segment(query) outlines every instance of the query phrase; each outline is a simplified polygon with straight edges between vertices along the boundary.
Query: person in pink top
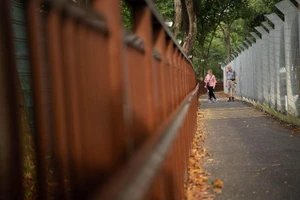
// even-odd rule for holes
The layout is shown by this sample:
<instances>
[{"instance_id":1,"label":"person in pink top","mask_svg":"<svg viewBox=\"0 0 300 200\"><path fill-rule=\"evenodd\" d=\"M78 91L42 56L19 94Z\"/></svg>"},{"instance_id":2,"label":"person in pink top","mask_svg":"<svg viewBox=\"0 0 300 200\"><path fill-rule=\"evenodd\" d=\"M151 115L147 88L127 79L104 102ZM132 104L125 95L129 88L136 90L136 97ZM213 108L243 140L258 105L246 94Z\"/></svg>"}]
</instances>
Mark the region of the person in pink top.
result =
<instances>
[{"instance_id":1,"label":"person in pink top","mask_svg":"<svg viewBox=\"0 0 300 200\"><path fill-rule=\"evenodd\" d=\"M209 92L209 103L213 102L211 101L216 102L217 100L215 96L214 91L214 90L217 82L215 76L213 74L211 69L210 68L207 72L207 76L206 76L204 81Z\"/></svg>"}]
</instances>

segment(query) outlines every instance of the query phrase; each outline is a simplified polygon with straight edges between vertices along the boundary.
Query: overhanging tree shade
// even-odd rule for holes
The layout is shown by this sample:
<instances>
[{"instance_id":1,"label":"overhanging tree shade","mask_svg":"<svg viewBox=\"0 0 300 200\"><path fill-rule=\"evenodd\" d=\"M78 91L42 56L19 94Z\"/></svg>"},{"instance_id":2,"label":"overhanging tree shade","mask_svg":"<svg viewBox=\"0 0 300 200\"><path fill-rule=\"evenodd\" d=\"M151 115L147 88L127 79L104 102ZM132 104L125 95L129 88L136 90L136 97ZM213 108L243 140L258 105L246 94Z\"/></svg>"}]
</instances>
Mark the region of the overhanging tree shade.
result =
<instances>
[{"instance_id":1,"label":"overhanging tree shade","mask_svg":"<svg viewBox=\"0 0 300 200\"><path fill-rule=\"evenodd\" d=\"M276 7L274 5L280 0L271 0L267 1L259 0L235 0L213 1L208 1L194 0L190 1L182 0L154 0L154 1L166 20L172 20L174 24L173 30L177 39L183 41L183 47L186 48L185 38L188 34L192 24L189 20L188 8L193 8L193 13L196 17L194 23L196 20L196 29L194 29L195 39L192 44L191 52L187 55L193 55L193 65L199 77L201 75L200 71L202 72L210 68L217 69L217 66L214 61L214 55L211 55L211 49L212 49L219 53L224 61L225 57L229 60L232 49L236 49L238 45L244 41L251 30L265 20L264 14L276 11ZM200 62L201 59L205 59L205 62Z\"/></svg>"}]
</instances>

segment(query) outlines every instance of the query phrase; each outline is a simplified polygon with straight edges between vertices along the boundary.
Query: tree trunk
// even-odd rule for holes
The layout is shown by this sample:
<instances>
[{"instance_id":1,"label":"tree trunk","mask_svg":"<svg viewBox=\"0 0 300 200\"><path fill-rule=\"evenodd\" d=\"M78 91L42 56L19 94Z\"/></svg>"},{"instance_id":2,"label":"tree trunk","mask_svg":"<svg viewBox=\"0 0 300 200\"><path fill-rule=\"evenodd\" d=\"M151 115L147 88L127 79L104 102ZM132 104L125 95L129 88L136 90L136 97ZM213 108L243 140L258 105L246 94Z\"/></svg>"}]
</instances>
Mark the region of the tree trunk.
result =
<instances>
[{"instance_id":1,"label":"tree trunk","mask_svg":"<svg viewBox=\"0 0 300 200\"><path fill-rule=\"evenodd\" d=\"M181 23L182 29L181 27L182 33L182 37L183 39L187 37L189 33L189 18L187 10L186 4L184 0L182 0L183 4L182 2L182 25Z\"/></svg>"},{"instance_id":2,"label":"tree trunk","mask_svg":"<svg viewBox=\"0 0 300 200\"><path fill-rule=\"evenodd\" d=\"M174 0L175 14L174 30L174 33L176 40L179 33L180 27L181 29L182 15L182 4L181 0Z\"/></svg>"},{"instance_id":3,"label":"tree trunk","mask_svg":"<svg viewBox=\"0 0 300 200\"><path fill-rule=\"evenodd\" d=\"M227 54L228 64L231 60L231 43L230 38L231 32L231 28L229 23L227 23L226 26L227 27L226 32L226 42Z\"/></svg>"},{"instance_id":4,"label":"tree trunk","mask_svg":"<svg viewBox=\"0 0 300 200\"><path fill-rule=\"evenodd\" d=\"M193 4L193 0L185 0L185 4L187 9L188 16L189 28L188 35L185 37L183 46L183 50L185 54L190 55L192 52L193 43L195 39L196 35L197 22L197 18L194 11Z\"/></svg>"},{"instance_id":5,"label":"tree trunk","mask_svg":"<svg viewBox=\"0 0 300 200\"><path fill-rule=\"evenodd\" d=\"M231 56L230 58L231 52L231 43L230 39L231 31L231 26L228 21L227 21L224 27L220 24L220 26L218 27L220 27L222 32L224 36L224 41L226 46L227 52L227 60L225 60L229 63L231 60Z\"/></svg>"}]
</instances>

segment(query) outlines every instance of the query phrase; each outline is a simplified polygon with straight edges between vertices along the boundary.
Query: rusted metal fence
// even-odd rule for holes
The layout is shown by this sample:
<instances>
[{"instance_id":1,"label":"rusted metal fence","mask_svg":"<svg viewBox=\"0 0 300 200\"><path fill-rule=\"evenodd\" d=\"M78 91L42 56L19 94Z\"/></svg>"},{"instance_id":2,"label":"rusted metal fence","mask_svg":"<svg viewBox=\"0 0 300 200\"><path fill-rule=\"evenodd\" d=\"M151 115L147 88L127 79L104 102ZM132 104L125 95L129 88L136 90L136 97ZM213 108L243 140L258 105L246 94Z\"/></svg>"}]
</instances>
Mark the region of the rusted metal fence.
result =
<instances>
[{"instance_id":1,"label":"rusted metal fence","mask_svg":"<svg viewBox=\"0 0 300 200\"><path fill-rule=\"evenodd\" d=\"M133 7L133 32L123 30L119 0L94 0L89 11L67 0L54 0L48 1L28 0L27 9L27 18L34 108L36 164L38 192L37 197L43 199L184 199L184 181L187 175L187 165L192 138L196 128L197 95L198 87L195 75L190 61L186 57L159 15L150 0L126 1ZM18 126L20 119L17 104L18 100L16 91L17 85L10 28L9 0L3 0L0 4L1 13L0 46L2 50L0 55L1 81L0 85L1 119L1 137L5 139L0 144L1 152L0 163L1 195L6 199L23 199L21 167L23 153L18 148L21 144L18 135L21 131ZM47 8L47 12L41 12L41 5Z\"/></svg>"}]
</instances>

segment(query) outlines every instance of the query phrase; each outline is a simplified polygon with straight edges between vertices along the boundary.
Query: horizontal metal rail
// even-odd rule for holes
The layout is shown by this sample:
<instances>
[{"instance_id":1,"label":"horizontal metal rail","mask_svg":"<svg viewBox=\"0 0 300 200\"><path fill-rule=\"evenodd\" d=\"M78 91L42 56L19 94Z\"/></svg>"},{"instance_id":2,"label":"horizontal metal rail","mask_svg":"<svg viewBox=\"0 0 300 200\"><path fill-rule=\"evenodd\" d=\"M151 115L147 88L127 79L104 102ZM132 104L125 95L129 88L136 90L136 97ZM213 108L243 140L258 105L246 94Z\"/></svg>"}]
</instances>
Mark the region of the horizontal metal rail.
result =
<instances>
[{"instance_id":1,"label":"horizontal metal rail","mask_svg":"<svg viewBox=\"0 0 300 200\"><path fill-rule=\"evenodd\" d=\"M126 166L124 168L121 173L116 175L115 179L105 187L101 189L100 194L95 195L92 199L101 199L106 200L110 199L119 200L137 200L142 198L146 193L149 189L154 178L165 161L167 154L175 139L179 132L178 132L190 107L192 100L197 97L197 93L199 88L199 83L195 88L183 101L176 111L171 115L167 121L157 132L154 137L149 140L135 156L134 154L134 159Z\"/></svg>"}]
</instances>

